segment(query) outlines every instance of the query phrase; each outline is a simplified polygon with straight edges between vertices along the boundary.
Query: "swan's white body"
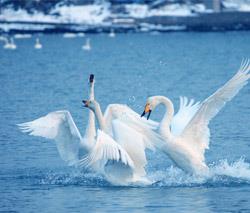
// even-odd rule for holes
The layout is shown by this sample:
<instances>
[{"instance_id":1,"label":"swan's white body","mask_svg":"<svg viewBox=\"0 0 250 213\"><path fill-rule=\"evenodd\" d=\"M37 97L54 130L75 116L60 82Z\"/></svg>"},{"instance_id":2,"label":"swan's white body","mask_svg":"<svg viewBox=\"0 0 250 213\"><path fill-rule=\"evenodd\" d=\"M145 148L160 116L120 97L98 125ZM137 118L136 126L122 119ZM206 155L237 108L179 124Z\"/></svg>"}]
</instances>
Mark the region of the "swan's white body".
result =
<instances>
[{"instance_id":1,"label":"swan's white body","mask_svg":"<svg viewBox=\"0 0 250 213\"><path fill-rule=\"evenodd\" d=\"M147 163L145 152L146 147L152 149L153 145L148 143L147 145L142 135L134 130L126 124L126 120L122 117L129 113L136 114L131 109L124 105L116 104L109 105L105 113L104 117L102 113L99 104L93 100L88 103L91 103L90 109L94 111L100 127L102 134L106 133L105 138L111 142L118 144L120 150L127 159L125 163L126 167L122 166L120 163L117 165L113 165L113 169L109 168L109 173L105 173L107 174L114 184L121 184L125 185L133 183L142 184L149 184L151 183L146 177L145 167ZM99 161L103 162L102 157L97 157L99 156L99 152L97 148L95 148L92 153L90 153L88 157L82 160L79 164L83 166L90 165ZM138 115L137 113L138 119L142 120ZM132 117L127 117L128 120Z\"/></svg>"},{"instance_id":2,"label":"swan's white body","mask_svg":"<svg viewBox=\"0 0 250 213\"><path fill-rule=\"evenodd\" d=\"M86 42L82 47L82 49L87 51L91 50L90 39L88 38L87 37Z\"/></svg>"},{"instance_id":3,"label":"swan's white body","mask_svg":"<svg viewBox=\"0 0 250 213\"><path fill-rule=\"evenodd\" d=\"M14 42L13 38L10 39L10 43L9 41L6 37L4 48L5 49L12 49L13 50L17 48L16 44Z\"/></svg>"},{"instance_id":4,"label":"swan's white body","mask_svg":"<svg viewBox=\"0 0 250 213\"><path fill-rule=\"evenodd\" d=\"M4 41L5 41L5 43L3 47L5 49L11 49L11 46L8 39L6 37Z\"/></svg>"},{"instance_id":5,"label":"swan's white body","mask_svg":"<svg viewBox=\"0 0 250 213\"><path fill-rule=\"evenodd\" d=\"M238 72L222 87L200 104L195 105L199 108L190 111L193 113L187 113L188 119L181 121L181 116L177 126L173 118L174 112L174 108L172 102L167 97L161 96L156 96L148 98L147 105L152 111L158 104L164 104L166 108L166 112L162 120L158 125L157 132L162 137L164 142L157 147L169 156L179 167L188 172L202 175L207 174L208 168L205 162L205 155L204 157L205 150L209 148L209 141L210 133L208 125L212 118L219 112L226 102L230 101L248 81L250 77L249 70L250 72L250 65L249 61L242 64Z\"/></svg>"},{"instance_id":6,"label":"swan's white body","mask_svg":"<svg viewBox=\"0 0 250 213\"><path fill-rule=\"evenodd\" d=\"M34 46L35 49L41 49L42 47L42 43L41 45L40 41L38 37L36 40L36 42Z\"/></svg>"}]
</instances>

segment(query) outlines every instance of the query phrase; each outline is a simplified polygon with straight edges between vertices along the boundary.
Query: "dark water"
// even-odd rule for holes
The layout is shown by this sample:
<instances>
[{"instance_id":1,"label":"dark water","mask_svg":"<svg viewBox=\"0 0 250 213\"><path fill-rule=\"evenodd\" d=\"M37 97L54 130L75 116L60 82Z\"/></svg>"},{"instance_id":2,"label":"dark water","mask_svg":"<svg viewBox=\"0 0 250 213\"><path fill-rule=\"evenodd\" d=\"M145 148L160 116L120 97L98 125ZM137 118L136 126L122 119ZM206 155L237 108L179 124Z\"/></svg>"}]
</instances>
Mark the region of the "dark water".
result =
<instances>
[{"instance_id":1,"label":"dark water","mask_svg":"<svg viewBox=\"0 0 250 213\"><path fill-rule=\"evenodd\" d=\"M81 100L87 96L87 80L90 73L96 74L96 99L101 103L103 111L109 103L125 103L141 114L147 95L164 95L170 98L178 109L178 97L182 95L202 101L233 75L239 67L242 58L250 57L249 52L250 32L232 32L228 33L174 33L154 35L146 34L122 34L113 39L103 35L90 35L93 50L87 53L80 48L84 42L83 38L66 39L59 35L47 35L40 38L44 48L38 51L33 48L35 38L16 40L18 47L15 51L0 49L0 114L1 118L0 129L0 211L25 212L170 212L250 212L250 130L249 112L250 86L248 85L227 105L211 123L211 140L210 149L206 153L207 162L210 166L212 175L206 179L188 175L172 165L168 158L159 153L148 153L149 164L147 170L150 178L157 182L150 187L113 187L101 177L68 167L59 157L54 143L45 139L28 136L18 131L16 124L34 119L53 111L67 108L71 113L82 134L86 127L88 111L81 107ZM153 119L159 120L164 113L161 107L152 114Z\"/></svg>"}]
</instances>

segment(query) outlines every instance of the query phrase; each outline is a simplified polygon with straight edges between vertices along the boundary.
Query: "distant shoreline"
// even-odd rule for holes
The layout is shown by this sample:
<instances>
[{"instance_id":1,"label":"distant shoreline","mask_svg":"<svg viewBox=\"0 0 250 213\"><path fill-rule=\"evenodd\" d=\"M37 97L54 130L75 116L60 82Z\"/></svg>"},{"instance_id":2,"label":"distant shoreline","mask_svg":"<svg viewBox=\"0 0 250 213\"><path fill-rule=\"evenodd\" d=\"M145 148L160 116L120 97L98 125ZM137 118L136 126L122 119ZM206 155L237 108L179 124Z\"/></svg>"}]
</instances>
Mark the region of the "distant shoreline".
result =
<instances>
[{"instance_id":1,"label":"distant shoreline","mask_svg":"<svg viewBox=\"0 0 250 213\"><path fill-rule=\"evenodd\" d=\"M237 12L231 12L209 13L196 13L192 16L154 16L143 18L116 18L110 19L98 25L89 25L73 23L64 23L42 22L8 21L0 20L0 33L39 33L66 33L68 32L77 33L81 32L92 33L110 32L111 28L118 32L146 32L157 31L161 32L182 31L227 31L250 30L250 12Z\"/></svg>"}]
</instances>

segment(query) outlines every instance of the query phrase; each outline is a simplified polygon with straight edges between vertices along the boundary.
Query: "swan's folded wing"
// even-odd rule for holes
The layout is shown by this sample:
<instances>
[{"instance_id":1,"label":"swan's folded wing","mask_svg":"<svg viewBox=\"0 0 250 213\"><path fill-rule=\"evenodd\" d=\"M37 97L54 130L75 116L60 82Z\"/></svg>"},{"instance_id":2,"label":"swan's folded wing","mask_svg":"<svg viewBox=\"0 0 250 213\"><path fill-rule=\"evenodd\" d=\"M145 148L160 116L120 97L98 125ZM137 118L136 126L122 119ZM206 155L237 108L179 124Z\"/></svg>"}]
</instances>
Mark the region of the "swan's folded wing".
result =
<instances>
[{"instance_id":1,"label":"swan's folded wing","mask_svg":"<svg viewBox=\"0 0 250 213\"><path fill-rule=\"evenodd\" d=\"M110 104L106 110L105 113L104 117L105 119L106 125L110 134L113 135L113 130L112 121L116 119L120 120L122 122L128 126L142 135L144 140L145 147L154 150L156 144L159 139L154 131L158 128L159 124L158 123L151 120L147 120L143 118L137 113L128 107L128 106L120 104Z\"/></svg>"},{"instance_id":2,"label":"swan's folded wing","mask_svg":"<svg viewBox=\"0 0 250 213\"><path fill-rule=\"evenodd\" d=\"M81 140L81 136L78 129L75 124L71 115L69 111L55 111L57 112L52 112L43 117L42 117L30 122L19 124L18 125L22 132L28 133L30 135L36 136L40 136L45 138L52 139L56 141L57 148L62 159L71 165L78 161L78 157L79 145Z\"/></svg>"},{"instance_id":3,"label":"swan's folded wing","mask_svg":"<svg viewBox=\"0 0 250 213\"><path fill-rule=\"evenodd\" d=\"M132 169L134 168L134 164L130 157L122 147L117 143L108 135L102 131L98 129L97 136L97 140L95 146L91 152L81 160L79 162L79 166L85 168L93 168L99 170L104 168L106 164L110 161L112 161L116 162L120 164L120 163L131 168Z\"/></svg>"},{"instance_id":4,"label":"swan's folded wing","mask_svg":"<svg viewBox=\"0 0 250 213\"><path fill-rule=\"evenodd\" d=\"M112 121L113 131L115 141L121 145L124 148L131 158L133 162L135 167L135 171L138 176L144 176L146 175L145 168L147 161L145 151L146 147L145 146L142 135L121 121L117 119L116 119Z\"/></svg>"},{"instance_id":5,"label":"swan's folded wing","mask_svg":"<svg viewBox=\"0 0 250 213\"><path fill-rule=\"evenodd\" d=\"M239 70L224 86L220 88L212 95L205 100L197 112L184 130L181 136L197 150L203 156L205 149L209 149L209 142L210 132L208 126L211 119L221 110L225 103L231 100L240 90L243 86L247 84L250 77L249 70L250 72L250 61L248 60L243 62Z\"/></svg>"},{"instance_id":6,"label":"swan's folded wing","mask_svg":"<svg viewBox=\"0 0 250 213\"><path fill-rule=\"evenodd\" d=\"M180 106L178 111L174 117L171 123L171 133L175 135L176 136L180 135L184 129L187 125L194 115L198 110L200 106L200 102L196 102L196 104L192 98L190 101L189 101L187 97L180 97Z\"/></svg>"}]
</instances>

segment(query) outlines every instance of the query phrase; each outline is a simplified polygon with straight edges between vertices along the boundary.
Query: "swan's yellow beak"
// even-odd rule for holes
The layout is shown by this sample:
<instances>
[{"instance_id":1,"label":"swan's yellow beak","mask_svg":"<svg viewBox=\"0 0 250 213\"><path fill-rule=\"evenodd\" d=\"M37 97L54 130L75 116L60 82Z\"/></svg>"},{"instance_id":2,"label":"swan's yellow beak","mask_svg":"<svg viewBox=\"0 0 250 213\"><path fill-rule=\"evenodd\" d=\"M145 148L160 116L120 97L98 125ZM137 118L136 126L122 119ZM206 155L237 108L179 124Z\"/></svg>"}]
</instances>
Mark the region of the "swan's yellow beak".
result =
<instances>
[{"instance_id":1,"label":"swan's yellow beak","mask_svg":"<svg viewBox=\"0 0 250 213\"><path fill-rule=\"evenodd\" d=\"M147 120L149 119L151 112L152 111L149 103L148 102L145 106L144 110L141 116L142 117L146 114L148 113Z\"/></svg>"},{"instance_id":2,"label":"swan's yellow beak","mask_svg":"<svg viewBox=\"0 0 250 213\"><path fill-rule=\"evenodd\" d=\"M82 101L84 105L82 106L86 107L89 107L90 102L86 100L82 100Z\"/></svg>"}]
</instances>

